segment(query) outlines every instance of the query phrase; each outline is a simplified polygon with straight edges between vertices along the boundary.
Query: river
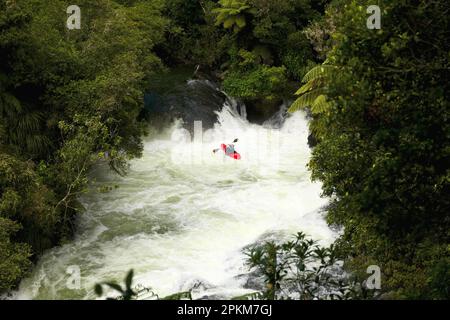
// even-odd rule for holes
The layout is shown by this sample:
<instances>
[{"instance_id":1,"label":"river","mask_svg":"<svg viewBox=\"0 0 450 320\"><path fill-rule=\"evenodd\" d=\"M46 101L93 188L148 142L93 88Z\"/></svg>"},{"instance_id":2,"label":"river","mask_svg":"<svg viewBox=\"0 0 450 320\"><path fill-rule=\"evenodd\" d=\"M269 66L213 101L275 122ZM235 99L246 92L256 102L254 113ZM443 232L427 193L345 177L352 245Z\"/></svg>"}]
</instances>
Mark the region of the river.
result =
<instances>
[{"instance_id":1,"label":"river","mask_svg":"<svg viewBox=\"0 0 450 320\"><path fill-rule=\"evenodd\" d=\"M239 113L229 101L217 113L217 120L212 128L200 130L200 123L196 124L193 137L178 120L160 133L144 138L144 156L132 161L129 174L123 177L113 173L104 165L97 166L91 176L93 180L88 191L80 200L86 211L78 217L76 237L71 242L47 251L41 258L30 276L23 280L14 297L21 299L96 299L93 287L95 283L105 280L122 281L129 269L133 268L135 272L134 284L150 287L161 296L191 289L194 298L227 298L255 291L249 284L248 270L242 250L250 245L266 239L286 239L301 230L324 246L334 241L336 235L327 225L323 217L323 209L328 200L320 197L321 187L320 183L312 183L306 165L310 156L310 149L307 144L308 129L306 115L300 111L288 117L280 127L248 123L243 113ZM234 160L219 153L213 154L211 150L231 141L237 137L236 149L242 156L242 160ZM67 286L71 279L70 270L80 270L79 287ZM101 186L113 186L110 192L101 192Z\"/></svg>"}]
</instances>

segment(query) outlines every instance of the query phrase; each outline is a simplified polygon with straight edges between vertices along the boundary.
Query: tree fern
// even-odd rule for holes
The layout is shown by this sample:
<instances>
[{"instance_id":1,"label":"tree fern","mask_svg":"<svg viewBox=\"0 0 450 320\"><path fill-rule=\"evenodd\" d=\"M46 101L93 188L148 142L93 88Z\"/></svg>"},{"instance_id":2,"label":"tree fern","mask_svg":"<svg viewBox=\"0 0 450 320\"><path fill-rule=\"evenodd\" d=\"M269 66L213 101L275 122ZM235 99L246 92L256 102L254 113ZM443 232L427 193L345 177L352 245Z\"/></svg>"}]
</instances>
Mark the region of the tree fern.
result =
<instances>
[{"instance_id":1,"label":"tree fern","mask_svg":"<svg viewBox=\"0 0 450 320\"><path fill-rule=\"evenodd\" d=\"M6 92L2 92L1 94L0 92L0 116L12 116L17 113L22 111L22 106L20 102L15 96L10 94Z\"/></svg>"},{"instance_id":2,"label":"tree fern","mask_svg":"<svg viewBox=\"0 0 450 320\"><path fill-rule=\"evenodd\" d=\"M309 124L309 129L312 134L317 138L322 136L322 133L326 130L327 126L328 123L324 117L320 118L320 117L317 118L313 120L315 121L310 121Z\"/></svg>"},{"instance_id":3,"label":"tree fern","mask_svg":"<svg viewBox=\"0 0 450 320\"><path fill-rule=\"evenodd\" d=\"M302 94L299 98L296 99L289 109L289 112L294 112L300 109L308 106L312 106L316 100L322 93L320 89L314 89L316 90L311 90Z\"/></svg>"},{"instance_id":4,"label":"tree fern","mask_svg":"<svg viewBox=\"0 0 450 320\"><path fill-rule=\"evenodd\" d=\"M325 91L325 86L328 80L337 74L335 66L329 65L320 65L313 68L306 73L302 80L305 84L297 90L296 95L300 95L291 106L288 111L291 113L303 108L310 107L313 114L319 114L325 112L328 107Z\"/></svg>"},{"instance_id":5,"label":"tree fern","mask_svg":"<svg viewBox=\"0 0 450 320\"><path fill-rule=\"evenodd\" d=\"M309 81L311 82L307 82L306 84L299 88L295 94L296 95L300 95L305 93L309 91L313 88L314 84L314 81Z\"/></svg>"},{"instance_id":6,"label":"tree fern","mask_svg":"<svg viewBox=\"0 0 450 320\"><path fill-rule=\"evenodd\" d=\"M51 144L51 143L50 139L46 136L41 134L34 134L32 135L28 135L26 138L25 143L26 141L25 147L26 149L29 153L34 155L39 154L43 154L48 148Z\"/></svg>"},{"instance_id":7,"label":"tree fern","mask_svg":"<svg viewBox=\"0 0 450 320\"><path fill-rule=\"evenodd\" d=\"M44 118L43 113L33 109L29 106L24 105L13 95L6 92L0 93L0 116L2 119L3 125L0 130L1 137L2 142L19 148L31 155L43 154L51 144L50 139L41 133L42 125Z\"/></svg>"},{"instance_id":8,"label":"tree fern","mask_svg":"<svg viewBox=\"0 0 450 320\"><path fill-rule=\"evenodd\" d=\"M38 132L41 124L42 118L42 113L35 111L21 113L17 115L16 128L18 139L24 139L32 133Z\"/></svg>"},{"instance_id":9,"label":"tree fern","mask_svg":"<svg viewBox=\"0 0 450 320\"><path fill-rule=\"evenodd\" d=\"M311 106L311 110L313 114L318 114L323 113L327 110L328 106L328 102L326 100L326 96L322 94L316 98Z\"/></svg>"},{"instance_id":10,"label":"tree fern","mask_svg":"<svg viewBox=\"0 0 450 320\"><path fill-rule=\"evenodd\" d=\"M316 79L323 78L328 78L332 76L336 69L336 67L331 65L326 65L322 64L315 67L306 73L302 80L302 82L308 82Z\"/></svg>"},{"instance_id":11,"label":"tree fern","mask_svg":"<svg viewBox=\"0 0 450 320\"><path fill-rule=\"evenodd\" d=\"M221 7L215 9L211 11L217 14L216 19L216 25L223 25L224 28L227 29L233 28L234 32L238 32L246 26L247 22L246 23L245 13L252 13L253 11L251 7L244 1L240 0L220 0L219 3Z\"/></svg>"}]
</instances>

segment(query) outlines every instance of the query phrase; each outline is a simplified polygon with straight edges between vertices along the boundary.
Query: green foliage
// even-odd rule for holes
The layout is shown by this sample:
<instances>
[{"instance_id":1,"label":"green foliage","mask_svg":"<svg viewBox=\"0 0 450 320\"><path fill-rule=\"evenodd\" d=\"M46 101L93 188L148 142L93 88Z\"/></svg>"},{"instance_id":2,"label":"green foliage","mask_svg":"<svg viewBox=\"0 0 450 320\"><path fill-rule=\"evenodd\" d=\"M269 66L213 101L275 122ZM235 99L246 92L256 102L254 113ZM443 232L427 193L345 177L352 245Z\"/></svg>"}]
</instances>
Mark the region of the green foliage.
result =
<instances>
[{"instance_id":1,"label":"green foliage","mask_svg":"<svg viewBox=\"0 0 450 320\"><path fill-rule=\"evenodd\" d=\"M248 0L248 5L251 9L251 19L248 19L245 29L239 30L239 34L235 35L235 43L228 49L229 59L221 66L225 70L223 74L223 87L226 92L245 101L254 100L275 100L290 95L288 82L289 78L300 79L310 67L315 64L315 59L310 45L302 31L312 19L318 18L323 9L323 5L314 5L309 1L258 1Z\"/></svg>"},{"instance_id":2,"label":"green foliage","mask_svg":"<svg viewBox=\"0 0 450 320\"><path fill-rule=\"evenodd\" d=\"M283 90L287 80L286 77L286 71L284 67L270 67L261 63L260 56L246 50L241 49L238 54L236 59L233 63L233 68L226 76L223 82L223 86L226 92L235 97L247 99L254 99L258 98L273 99L279 95Z\"/></svg>"},{"instance_id":3,"label":"green foliage","mask_svg":"<svg viewBox=\"0 0 450 320\"><path fill-rule=\"evenodd\" d=\"M252 53L255 56L259 63L269 65L273 64L273 56L271 52L268 47L262 45L258 45L253 48Z\"/></svg>"},{"instance_id":4,"label":"green foliage","mask_svg":"<svg viewBox=\"0 0 450 320\"><path fill-rule=\"evenodd\" d=\"M287 44L286 41L291 35L296 33L300 30L307 26L309 22L318 18L323 10L323 5L316 1L302 0L289 0L285 1L271 0L259 1L261 0L249 0L249 4L254 10L254 17L252 21L253 28L252 35L262 43L271 45L279 49L280 56L283 54Z\"/></svg>"},{"instance_id":5,"label":"green foliage","mask_svg":"<svg viewBox=\"0 0 450 320\"><path fill-rule=\"evenodd\" d=\"M225 91L235 97L250 99L261 98L269 99L274 99L283 87L286 81L285 72L285 67L270 67L262 65L248 73L234 72L230 72L224 80L223 84Z\"/></svg>"},{"instance_id":6,"label":"green foliage","mask_svg":"<svg viewBox=\"0 0 450 320\"><path fill-rule=\"evenodd\" d=\"M327 217L328 222L344 226L344 233L339 242L340 249L351 257L348 264L354 272L363 271L367 260L378 264L385 275L384 288L392 298L445 298L448 286L439 282L447 277L443 266L448 265L448 251L450 223L449 216L450 201L448 196L450 155L449 92L448 80L450 67L448 57L450 50L447 33L450 16L440 14L446 9L443 2L420 3L415 6L399 2L383 1L379 4L382 9L382 30L370 30L366 28L366 6L372 3L352 1L341 8L340 14L334 17L336 30L331 34L334 44L328 55L331 64L339 68L339 77L332 77L326 80L327 111L316 114L312 123L322 129L319 144L314 148L310 166L313 178L322 181L324 195L333 198Z\"/></svg>"},{"instance_id":7,"label":"green foliage","mask_svg":"<svg viewBox=\"0 0 450 320\"><path fill-rule=\"evenodd\" d=\"M53 192L44 185L35 170L33 163L19 160L13 156L4 153L0 153L0 217L8 218L18 223L24 227L18 234L18 239L29 244L36 250L41 250L49 246L55 235L59 234L58 225L62 218L59 212L55 212L53 205L55 200Z\"/></svg>"},{"instance_id":8,"label":"green foliage","mask_svg":"<svg viewBox=\"0 0 450 320\"><path fill-rule=\"evenodd\" d=\"M285 1L266 0L262 1L247 0L243 1L214 1L210 0L192 1L169 0L165 2L164 12L171 19L166 33L167 41L158 47L165 57L164 61L170 64L179 63L200 65L202 71L212 69L212 75L223 81L223 88L228 94L241 98L248 106L249 110L255 108L256 113L271 113L273 105L292 95L294 85L288 81L292 79L298 80L318 62L304 31L310 22L320 18L328 1L293 0ZM230 28L237 32L229 32Z\"/></svg>"},{"instance_id":9,"label":"green foliage","mask_svg":"<svg viewBox=\"0 0 450 320\"><path fill-rule=\"evenodd\" d=\"M0 1L0 126L0 217L11 220L21 228L13 238L2 236L1 243L14 255L28 259L31 254L25 254L25 248L36 255L71 236L74 217L79 208L77 198L86 188L88 171L98 161L107 161L112 169L121 174L126 172L128 160L141 154L142 148L141 137L145 132L145 125L141 120L143 90L154 72L163 70L162 62L153 52L154 46L163 41L168 19L161 16L164 1L122 1L102 0L95 3L85 0L77 3L82 9L81 30L68 30L65 26L66 10L70 2L59 0L50 2L17 0L19 1ZM28 267L14 268L4 287L10 288ZM8 264L1 264L0 274L5 274ZM26 265L17 260L21 266Z\"/></svg>"},{"instance_id":10,"label":"green foliage","mask_svg":"<svg viewBox=\"0 0 450 320\"><path fill-rule=\"evenodd\" d=\"M262 244L254 246L246 251L248 258L247 263L251 270L255 270L263 279L267 288L260 294L259 298L271 300L296 298L302 300L325 299L366 299L378 296L380 292L370 292L353 278L344 273L340 265L336 249L333 245L327 248L323 248L317 245L316 241L306 238L305 234L300 232L296 235L295 240L277 244L271 241L267 241ZM248 298L258 298L256 294L250 294Z\"/></svg>"},{"instance_id":11,"label":"green foliage","mask_svg":"<svg viewBox=\"0 0 450 320\"><path fill-rule=\"evenodd\" d=\"M216 25L222 25L226 29L233 29L234 32L237 33L247 25L246 14L254 13L255 11L247 4L245 0L219 0L220 7L211 11L216 14Z\"/></svg>"},{"instance_id":12,"label":"green foliage","mask_svg":"<svg viewBox=\"0 0 450 320\"><path fill-rule=\"evenodd\" d=\"M0 216L0 292L13 289L28 272L31 265L29 258L31 255L30 247L24 243L20 243L10 240L13 236L20 228L19 224L9 219Z\"/></svg>"},{"instance_id":13,"label":"green foliage","mask_svg":"<svg viewBox=\"0 0 450 320\"><path fill-rule=\"evenodd\" d=\"M327 81L331 81L330 78L334 77L338 74L338 70L333 66L324 64L315 67L306 73L302 80L305 84L294 94L301 96L296 99L289 109L289 112L294 112L309 106L313 115L317 114L324 113L328 110L329 106L326 100L326 85Z\"/></svg>"},{"instance_id":14,"label":"green foliage","mask_svg":"<svg viewBox=\"0 0 450 320\"><path fill-rule=\"evenodd\" d=\"M174 23L181 28L190 30L195 27L195 26L204 22L203 11L209 5L208 1L184 0L165 0L164 3L165 10L164 11L165 15L170 18L170 23Z\"/></svg>"},{"instance_id":15,"label":"green foliage","mask_svg":"<svg viewBox=\"0 0 450 320\"><path fill-rule=\"evenodd\" d=\"M199 64L209 66L215 66L221 61L230 45L233 43L233 35L228 33L222 28L215 25L216 21L217 13L213 12L218 6L217 1L209 0L165 0L164 5L163 13L170 19L166 29L166 41L157 47L160 52L160 56L167 65L180 64L187 64L185 65Z\"/></svg>"},{"instance_id":16,"label":"green foliage","mask_svg":"<svg viewBox=\"0 0 450 320\"><path fill-rule=\"evenodd\" d=\"M438 260L434 266L429 270L428 287L430 291L430 297L436 299L443 299L447 300L450 299L450 285L449 287L450 279L450 258L443 258Z\"/></svg>"},{"instance_id":17,"label":"green foliage","mask_svg":"<svg viewBox=\"0 0 450 320\"><path fill-rule=\"evenodd\" d=\"M311 22L303 31L303 33L309 41L310 44L313 48L316 55L318 59L322 61L326 59L328 53L333 45L334 41L332 35L336 30L336 24L341 15L342 10L341 6L345 5L345 1L340 1L334 0L327 5L325 10L325 14Z\"/></svg>"},{"instance_id":18,"label":"green foliage","mask_svg":"<svg viewBox=\"0 0 450 320\"><path fill-rule=\"evenodd\" d=\"M315 60L312 48L311 48L309 40L305 37L304 31L297 31L289 34L287 39L286 44L281 52L281 62L286 66L287 70L289 76L296 80L301 80L308 70L315 66Z\"/></svg>"}]
</instances>

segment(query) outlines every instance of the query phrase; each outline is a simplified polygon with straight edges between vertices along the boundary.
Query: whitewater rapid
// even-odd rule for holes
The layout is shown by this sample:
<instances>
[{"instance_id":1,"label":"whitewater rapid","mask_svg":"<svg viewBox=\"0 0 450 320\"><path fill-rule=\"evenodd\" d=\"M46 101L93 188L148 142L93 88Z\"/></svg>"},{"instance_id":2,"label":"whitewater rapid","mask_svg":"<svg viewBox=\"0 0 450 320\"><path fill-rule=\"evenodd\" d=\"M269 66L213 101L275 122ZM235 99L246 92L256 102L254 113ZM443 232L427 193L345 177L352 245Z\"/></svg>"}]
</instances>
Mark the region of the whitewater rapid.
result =
<instances>
[{"instance_id":1,"label":"whitewater rapid","mask_svg":"<svg viewBox=\"0 0 450 320\"><path fill-rule=\"evenodd\" d=\"M161 296L194 288L193 297L227 298L255 291L246 285L248 270L242 248L265 239L283 239L302 231L323 245L329 245L337 236L324 222L323 209L328 200L320 197L321 187L320 183L312 183L306 165L310 156L310 150L307 144L308 129L305 113L298 112L290 116L279 129L249 123L228 104L218 114L218 121L213 128L205 131L198 122L194 126L193 135L178 122L162 134L145 139L143 157L132 161L129 175L120 177L101 164L94 171L91 178L95 179L89 190L80 200L86 210L78 219L78 230L74 240L67 244L50 250L44 254L30 276L22 282L14 297L20 299L96 299L93 288L95 283L106 280L122 281L129 269L133 268L135 273L134 283L150 287ZM221 144L230 142L237 137L236 150L242 154L242 159L238 161L210 151ZM79 286L74 289L70 276L74 269L80 271ZM98 190L103 186L112 186L113 190L105 193Z\"/></svg>"}]
</instances>

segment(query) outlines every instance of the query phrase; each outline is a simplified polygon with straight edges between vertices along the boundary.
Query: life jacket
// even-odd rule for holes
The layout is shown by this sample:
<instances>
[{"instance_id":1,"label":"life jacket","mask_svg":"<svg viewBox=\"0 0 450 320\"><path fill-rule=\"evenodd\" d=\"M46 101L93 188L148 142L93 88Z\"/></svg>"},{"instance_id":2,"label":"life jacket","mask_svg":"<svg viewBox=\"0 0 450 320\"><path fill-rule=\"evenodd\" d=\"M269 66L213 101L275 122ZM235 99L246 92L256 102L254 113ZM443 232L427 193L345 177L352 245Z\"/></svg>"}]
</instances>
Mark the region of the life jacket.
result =
<instances>
[{"instance_id":1,"label":"life jacket","mask_svg":"<svg viewBox=\"0 0 450 320\"><path fill-rule=\"evenodd\" d=\"M226 153L224 154L230 155L234 153L235 152L234 147L234 146L230 144L230 145L221 144L221 149Z\"/></svg>"}]
</instances>

